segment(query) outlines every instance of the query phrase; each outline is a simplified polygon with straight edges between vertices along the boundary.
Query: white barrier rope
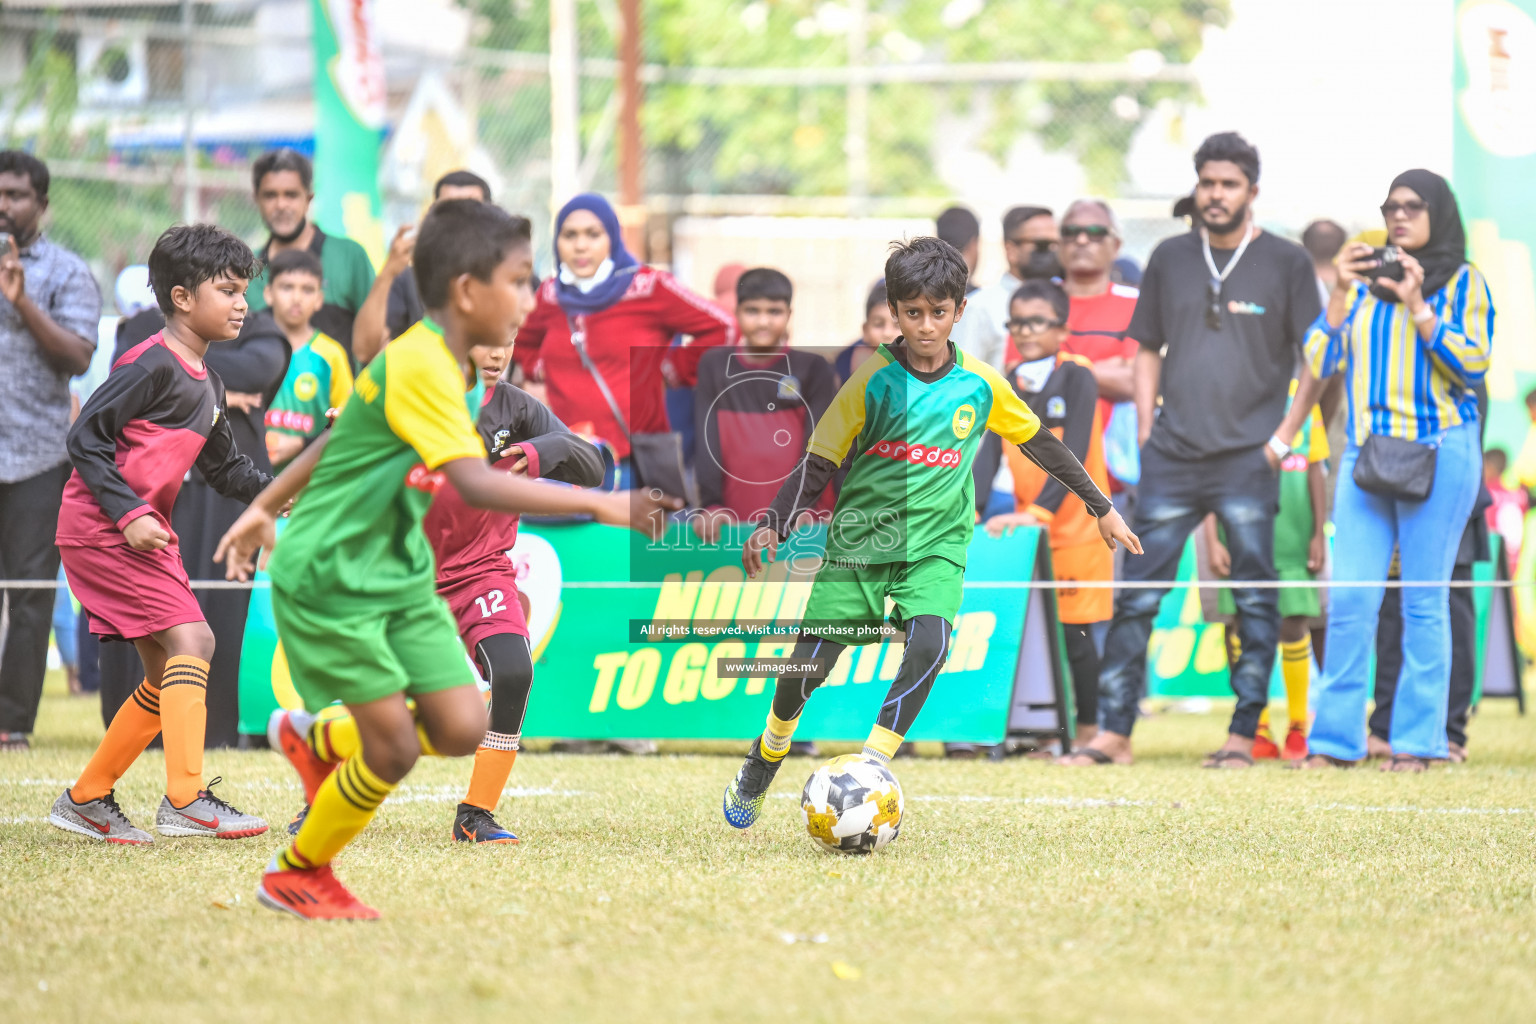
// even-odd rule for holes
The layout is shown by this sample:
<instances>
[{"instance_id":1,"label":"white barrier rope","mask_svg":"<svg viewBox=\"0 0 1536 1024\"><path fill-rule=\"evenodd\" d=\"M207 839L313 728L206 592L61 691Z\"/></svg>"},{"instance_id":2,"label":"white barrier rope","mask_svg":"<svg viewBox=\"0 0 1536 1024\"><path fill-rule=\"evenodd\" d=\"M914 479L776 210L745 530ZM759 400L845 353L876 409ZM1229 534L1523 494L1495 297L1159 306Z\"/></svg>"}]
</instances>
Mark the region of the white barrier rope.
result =
<instances>
[{"instance_id":1,"label":"white barrier rope","mask_svg":"<svg viewBox=\"0 0 1536 1024\"><path fill-rule=\"evenodd\" d=\"M1310 581L1284 580L1243 582L1227 580L1123 581L1102 580L1082 581L1034 580L1030 581L966 581L962 584L965 589L987 590L1110 589L1258 589L1263 590L1377 588L1397 589L1429 587L1507 589L1536 587L1536 580L1515 581L1497 580L1403 581ZM562 589L654 589L663 585L662 581L563 581ZM271 581L190 580L192 590L229 591L270 589ZM57 580L0 580L0 590L53 590L67 585Z\"/></svg>"}]
</instances>

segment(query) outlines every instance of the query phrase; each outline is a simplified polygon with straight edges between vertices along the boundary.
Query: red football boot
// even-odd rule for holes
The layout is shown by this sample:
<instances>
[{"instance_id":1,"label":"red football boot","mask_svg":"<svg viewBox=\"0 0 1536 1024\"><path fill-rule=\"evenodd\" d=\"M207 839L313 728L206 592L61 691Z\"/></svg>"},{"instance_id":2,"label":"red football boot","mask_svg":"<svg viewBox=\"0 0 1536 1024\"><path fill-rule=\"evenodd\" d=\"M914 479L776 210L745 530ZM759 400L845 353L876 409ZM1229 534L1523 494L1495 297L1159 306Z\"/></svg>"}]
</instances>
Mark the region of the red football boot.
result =
<instances>
[{"instance_id":1,"label":"red football boot","mask_svg":"<svg viewBox=\"0 0 1536 1024\"><path fill-rule=\"evenodd\" d=\"M256 890L257 901L270 909L289 913L307 920L336 919L371 920L381 917L377 910L363 903L350 893L334 875L329 865L303 870L278 870L275 858Z\"/></svg>"},{"instance_id":2,"label":"red football boot","mask_svg":"<svg viewBox=\"0 0 1536 1024\"><path fill-rule=\"evenodd\" d=\"M1255 760L1271 760L1279 758L1280 752L1272 739L1268 726L1262 724L1257 730L1250 756Z\"/></svg>"},{"instance_id":3,"label":"red football boot","mask_svg":"<svg viewBox=\"0 0 1536 1024\"><path fill-rule=\"evenodd\" d=\"M316 754L305 736L313 717L304 712L279 709L273 712L269 721L267 733L270 747L281 751L290 762L300 777L305 793L306 804L312 804L319 787L336 767L336 763L326 762Z\"/></svg>"},{"instance_id":4,"label":"red football boot","mask_svg":"<svg viewBox=\"0 0 1536 1024\"><path fill-rule=\"evenodd\" d=\"M1288 731L1281 756L1287 761L1297 761L1305 759L1308 755L1308 745L1306 733L1303 727L1293 724Z\"/></svg>"}]
</instances>

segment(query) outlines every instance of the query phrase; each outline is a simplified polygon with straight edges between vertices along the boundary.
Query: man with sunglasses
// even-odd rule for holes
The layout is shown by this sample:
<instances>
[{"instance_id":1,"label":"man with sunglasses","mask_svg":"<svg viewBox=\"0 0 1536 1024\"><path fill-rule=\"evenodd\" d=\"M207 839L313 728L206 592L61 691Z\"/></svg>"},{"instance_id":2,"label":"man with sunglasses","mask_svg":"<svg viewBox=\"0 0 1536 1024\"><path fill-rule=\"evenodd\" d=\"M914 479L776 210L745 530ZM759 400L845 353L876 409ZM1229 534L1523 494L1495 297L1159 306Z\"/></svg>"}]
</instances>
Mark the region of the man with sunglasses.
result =
<instances>
[{"instance_id":1,"label":"man with sunglasses","mask_svg":"<svg viewBox=\"0 0 1536 1024\"><path fill-rule=\"evenodd\" d=\"M1194 195L1196 230L1161 242L1149 262L1128 332L1140 345L1134 358L1133 389L1142 448L1136 526L1147 554L1124 565L1127 582L1173 580L1189 534L1212 512L1226 530L1234 582L1275 580L1273 553L1279 465L1315 403L1318 386L1301 361L1303 338L1321 310L1311 263L1303 248L1257 228L1250 205L1258 193L1259 157L1254 147L1234 132L1206 138L1194 157L1198 180ZM1119 593L1104 652L1101 678L1100 733L1062 763L1083 766L1132 761L1131 734L1145 682L1148 640L1165 589L1125 589ZM1248 767L1259 718L1265 707L1278 639L1278 606L1276 590L1234 587L1242 652L1231 677L1237 701L1226 742L1205 760L1206 767ZM1290 383L1303 365L1294 403L1286 410Z\"/></svg>"},{"instance_id":2,"label":"man with sunglasses","mask_svg":"<svg viewBox=\"0 0 1536 1024\"><path fill-rule=\"evenodd\" d=\"M1064 270L1063 287L1070 299L1069 332L1061 351L1090 361L1098 389L1100 413L1105 434L1112 428L1121 431L1126 443L1109 449L1111 496L1123 515L1132 516L1130 501L1139 474L1135 448L1136 414L1132 398L1133 359L1139 346L1127 333L1139 293L1137 288L1113 282L1112 269L1121 249L1121 236L1117 220L1108 204L1101 199L1085 198L1074 201L1063 214L1060 231L1060 255Z\"/></svg>"},{"instance_id":3,"label":"man with sunglasses","mask_svg":"<svg viewBox=\"0 0 1536 1024\"><path fill-rule=\"evenodd\" d=\"M981 359L1000 371L1018 360L1017 352L1011 347L1007 326L1010 298L1024 280L1057 278L1063 273L1057 253L1059 238L1053 213L1049 208L1038 206L1017 206L1003 216L1004 248L1008 269L997 283L978 289L968 297L965 317L957 320L951 338L959 349Z\"/></svg>"}]
</instances>

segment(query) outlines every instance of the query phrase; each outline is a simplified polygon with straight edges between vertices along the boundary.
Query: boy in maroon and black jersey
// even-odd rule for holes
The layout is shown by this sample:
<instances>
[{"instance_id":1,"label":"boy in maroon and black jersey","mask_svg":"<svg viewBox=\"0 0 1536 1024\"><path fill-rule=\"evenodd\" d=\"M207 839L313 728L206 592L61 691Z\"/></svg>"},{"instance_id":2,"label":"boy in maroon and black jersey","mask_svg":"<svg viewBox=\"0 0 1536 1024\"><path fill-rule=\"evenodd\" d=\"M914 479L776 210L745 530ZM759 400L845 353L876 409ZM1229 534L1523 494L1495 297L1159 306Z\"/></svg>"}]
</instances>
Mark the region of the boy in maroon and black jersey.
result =
<instances>
[{"instance_id":1,"label":"boy in maroon and black jersey","mask_svg":"<svg viewBox=\"0 0 1536 1024\"><path fill-rule=\"evenodd\" d=\"M776 269L755 267L738 278L736 315L742 338L741 346L709 349L700 359L695 397L696 437L695 469L701 509L688 515L697 536L711 544L726 524L753 522L771 506L778 490L797 465L809 438L837 392L837 380L829 363L818 354L788 346L788 334L793 288L788 277ZM835 496L829 488L812 510L830 513Z\"/></svg>"},{"instance_id":2,"label":"boy in maroon and black jersey","mask_svg":"<svg viewBox=\"0 0 1536 1024\"><path fill-rule=\"evenodd\" d=\"M208 666L215 640L192 593L169 520L182 481L194 466L219 494L249 502L272 479L238 451L225 415L225 387L203 361L210 343L237 337L247 309L244 290L259 269L252 251L236 237L212 225L173 226L159 238L149 258L151 283L167 323L164 330L126 352L83 408L66 441L75 469L65 489L56 538L71 589L90 617L91 633L134 643L147 672L144 682L122 706L78 781L55 801L49 821L58 827L109 842L139 844L153 842L149 834L133 826L114 801L114 785L158 732L164 734L167 787L154 826L161 835L239 838L265 833L267 824L213 796L201 781Z\"/></svg>"},{"instance_id":3,"label":"boy in maroon and black jersey","mask_svg":"<svg viewBox=\"0 0 1536 1024\"><path fill-rule=\"evenodd\" d=\"M490 688L490 725L476 753L467 795L457 808L452 837L459 842L516 843L518 838L492 817L516 759L533 676L526 608L517 584L517 571L506 553L516 544L519 516L471 507L451 485L440 487L421 526L437 560L437 590L456 619L465 648ZM597 449L569 430L547 407L514 385L500 380L512 349L475 346L468 351L486 386L485 399L476 423L492 466L506 472L590 487L601 484L605 467ZM275 714L269 738L280 746L289 726L298 737L310 736L323 761L331 762L329 740L332 730L354 728L349 720L321 719L316 729L313 717L299 711L281 711ZM302 813L288 829L295 833Z\"/></svg>"}]
</instances>

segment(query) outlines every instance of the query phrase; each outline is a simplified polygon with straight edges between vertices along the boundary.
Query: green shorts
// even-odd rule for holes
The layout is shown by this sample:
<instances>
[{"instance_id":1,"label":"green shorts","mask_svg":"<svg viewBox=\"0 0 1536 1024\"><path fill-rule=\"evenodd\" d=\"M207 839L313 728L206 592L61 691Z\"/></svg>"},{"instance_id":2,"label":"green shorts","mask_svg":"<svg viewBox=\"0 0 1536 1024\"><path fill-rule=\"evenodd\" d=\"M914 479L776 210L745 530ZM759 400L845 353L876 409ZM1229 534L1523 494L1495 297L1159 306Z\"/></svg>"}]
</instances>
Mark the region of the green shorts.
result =
<instances>
[{"instance_id":1,"label":"green shorts","mask_svg":"<svg viewBox=\"0 0 1536 1024\"><path fill-rule=\"evenodd\" d=\"M349 705L363 704L393 695L428 693L474 683L455 622L445 603L432 591L404 608L341 610L317 607L297 601L274 585L272 599L274 619L295 690L312 713L337 700Z\"/></svg>"},{"instance_id":2,"label":"green shorts","mask_svg":"<svg viewBox=\"0 0 1536 1024\"><path fill-rule=\"evenodd\" d=\"M952 625L962 600L964 568L942 556L929 556L913 562L880 563L859 569L840 567L831 562L824 563L813 583L801 623L801 631L849 645L880 642L884 639L878 631L885 621L885 601L888 595L896 605L888 621L897 629L903 629L905 622L919 615L937 615Z\"/></svg>"}]
</instances>

